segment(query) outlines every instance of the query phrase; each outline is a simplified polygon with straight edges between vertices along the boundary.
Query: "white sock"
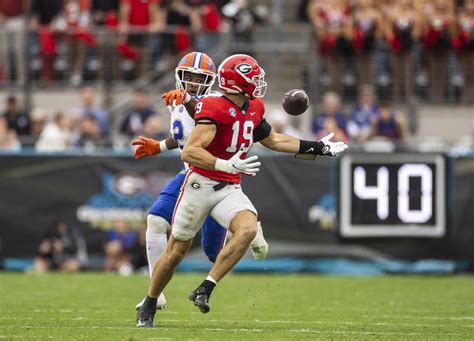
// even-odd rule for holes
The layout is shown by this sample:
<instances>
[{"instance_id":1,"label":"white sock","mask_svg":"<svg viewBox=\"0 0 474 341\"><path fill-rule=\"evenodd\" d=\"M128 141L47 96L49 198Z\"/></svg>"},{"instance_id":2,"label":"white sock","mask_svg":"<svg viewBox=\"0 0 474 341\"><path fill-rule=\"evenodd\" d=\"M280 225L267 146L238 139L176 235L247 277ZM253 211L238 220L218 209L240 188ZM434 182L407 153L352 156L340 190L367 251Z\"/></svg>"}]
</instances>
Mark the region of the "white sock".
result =
<instances>
[{"instance_id":1,"label":"white sock","mask_svg":"<svg viewBox=\"0 0 474 341\"><path fill-rule=\"evenodd\" d=\"M217 281L212 277L209 275L208 275L206 279L207 280L212 282L216 285L217 285Z\"/></svg>"},{"instance_id":2,"label":"white sock","mask_svg":"<svg viewBox=\"0 0 474 341\"><path fill-rule=\"evenodd\" d=\"M149 214L147 218L146 245L146 250L149 269L150 278L151 278L154 267L158 259L163 253L167 246L167 238L166 231L170 228L169 224L166 220L161 217Z\"/></svg>"}]
</instances>

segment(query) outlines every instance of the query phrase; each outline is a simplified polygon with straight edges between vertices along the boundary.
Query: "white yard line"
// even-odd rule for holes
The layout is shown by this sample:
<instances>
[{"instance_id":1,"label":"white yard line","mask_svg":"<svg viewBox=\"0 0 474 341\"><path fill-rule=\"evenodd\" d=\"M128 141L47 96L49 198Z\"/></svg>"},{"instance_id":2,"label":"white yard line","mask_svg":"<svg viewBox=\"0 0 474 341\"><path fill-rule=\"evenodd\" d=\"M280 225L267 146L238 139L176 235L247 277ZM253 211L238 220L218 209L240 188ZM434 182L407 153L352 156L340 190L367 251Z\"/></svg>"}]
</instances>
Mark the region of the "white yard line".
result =
<instances>
[{"instance_id":1,"label":"white yard line","mask_svg":"<svg viewBox=\"0 0 474 341\"><path fill-rule=\"evenodd\" d=\"M396 332L382 332L360 331L321 330L306 329L300 329L278 330L272 331L267 329L253 328L199 328L198 330L213 332L248 332L267 333L271 332L280 333L303 333L326 334L371 335L417 336L462 336L465 334L457 333L436 333ZM162 327L158 326L154 328L121 327L103 326L43 326L30 326L26 325L17 327L15 328L31 329L88 329L95 330L99 329L116 330L149 330L150 332L163 331L172 331L195 330L194 328L178 327L175 328L171 327ZM13 326L7 326L10 328L14 328Z\"/></svg>"}]
</instances>

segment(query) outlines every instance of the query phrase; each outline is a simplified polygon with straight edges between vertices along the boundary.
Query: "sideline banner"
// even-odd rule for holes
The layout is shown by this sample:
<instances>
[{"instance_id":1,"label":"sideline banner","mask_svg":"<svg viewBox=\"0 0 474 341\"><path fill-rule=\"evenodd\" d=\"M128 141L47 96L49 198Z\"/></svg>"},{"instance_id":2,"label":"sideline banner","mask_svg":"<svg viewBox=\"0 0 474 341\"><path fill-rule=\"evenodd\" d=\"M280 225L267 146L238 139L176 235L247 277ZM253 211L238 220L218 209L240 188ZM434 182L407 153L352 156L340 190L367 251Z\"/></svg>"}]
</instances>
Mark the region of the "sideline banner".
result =
<instances>
[{"instance_id":1,"label":"sideline banner","mask_svg":"<svg viewBox=\"0 0 474 341\"><path fill-rule=\"evenodd\" d=\"M146 214L161 190L181 169L182 164L178 156L168 155L136 161L129 156L83 155L0 155L0 232L2 257L33 257L42 234L50 229L53 221L61 219L82 230L86 238L89 254L101 253L104 239L104 231L113 227L118 220L126 220L132 228L139 229L144 227ZM472 214L474 179L474 158L450 159L451 169L448 173L448 181L453 188L454 199L448 200L449 222L445 237L436 239L402 238L362 238L354 240L340 237L337 214L338 196L338 166L333 158L320 158L312 162L295 159L291 156L268 156L260 156L262 163L261 172L255 177L243 178L243 188L256 207L263 225L266 237L272 244L272 252L278 251L278 256L354 256L354 250L365 250L364 254L378 254L405 259L435 258L448 259L474 260L474 219Z\"/></svg>"}]
</instances>

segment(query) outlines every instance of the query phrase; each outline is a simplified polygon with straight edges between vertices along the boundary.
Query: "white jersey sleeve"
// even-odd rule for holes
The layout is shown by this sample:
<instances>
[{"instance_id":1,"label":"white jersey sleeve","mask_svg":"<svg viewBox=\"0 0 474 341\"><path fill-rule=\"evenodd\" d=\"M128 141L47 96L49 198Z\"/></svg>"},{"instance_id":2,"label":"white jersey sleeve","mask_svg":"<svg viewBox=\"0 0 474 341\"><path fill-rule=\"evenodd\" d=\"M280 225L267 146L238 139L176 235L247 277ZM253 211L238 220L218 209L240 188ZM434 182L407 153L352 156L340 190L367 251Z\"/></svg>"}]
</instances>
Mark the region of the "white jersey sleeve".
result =
<instances>
[{"instance_id":1,"label":"white jersey sleeve","mask_svg":"<svg viewBox=\"0 0 474 341\"><path fill-rule=\"evenodd\" d=\"M182 150L193 129L195 125L193 118L190 117L183 104L178 106L170 107L169 108L171 115L171 121L170 132L172 137L178 144L180 150Z\"/></svg>"}]
</instances>

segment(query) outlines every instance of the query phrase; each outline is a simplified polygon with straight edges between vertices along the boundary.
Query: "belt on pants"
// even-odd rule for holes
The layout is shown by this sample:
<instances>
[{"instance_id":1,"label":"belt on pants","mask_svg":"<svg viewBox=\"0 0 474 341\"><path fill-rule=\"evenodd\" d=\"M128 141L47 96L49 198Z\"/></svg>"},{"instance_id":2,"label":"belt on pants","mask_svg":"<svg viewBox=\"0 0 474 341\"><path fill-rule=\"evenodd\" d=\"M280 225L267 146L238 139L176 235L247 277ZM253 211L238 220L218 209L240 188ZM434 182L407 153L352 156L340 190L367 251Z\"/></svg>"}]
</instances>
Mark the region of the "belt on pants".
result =
<instances>
[{"instance_id":1,"label":"belt on pants","mask_svg":"<svg viewBox=\"0 0 474 341\"><path fill-rule=\"evenodd\" d=\"M220 182L214 186L213 187L214 190L217 191L221 190L222 189L228 185L235 185L235 183L223 181Z\"/></svg>"}]
</instances>

